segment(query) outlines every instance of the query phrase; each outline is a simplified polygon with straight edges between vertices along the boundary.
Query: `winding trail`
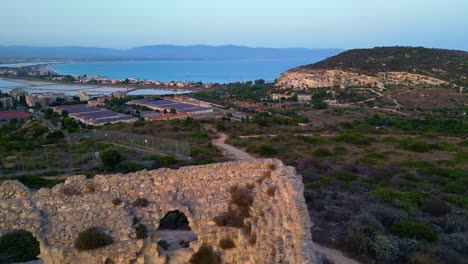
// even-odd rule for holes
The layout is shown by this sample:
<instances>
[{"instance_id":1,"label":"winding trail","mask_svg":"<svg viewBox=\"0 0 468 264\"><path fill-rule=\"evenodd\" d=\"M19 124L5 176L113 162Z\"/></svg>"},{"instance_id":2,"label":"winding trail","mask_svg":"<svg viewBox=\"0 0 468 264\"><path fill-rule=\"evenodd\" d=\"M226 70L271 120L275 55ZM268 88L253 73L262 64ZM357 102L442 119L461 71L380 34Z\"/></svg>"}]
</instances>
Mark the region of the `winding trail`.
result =
<instances>
[{"instance_id":1,"label":"winding trail","mask_svg":"<svg viewBox=\"0 0 468 264\"><path fill-rule=\"evenodd\" d=\"M228 137L226 134L219 132L216 131L218 135L218 138L216 138L211 141L213 145L214 145L219 149L220 149L225 157L236 160L247 161L254 161L256 158L244 151L231 145L225 143L225 142Z\"/></svg>"}]
</instances>

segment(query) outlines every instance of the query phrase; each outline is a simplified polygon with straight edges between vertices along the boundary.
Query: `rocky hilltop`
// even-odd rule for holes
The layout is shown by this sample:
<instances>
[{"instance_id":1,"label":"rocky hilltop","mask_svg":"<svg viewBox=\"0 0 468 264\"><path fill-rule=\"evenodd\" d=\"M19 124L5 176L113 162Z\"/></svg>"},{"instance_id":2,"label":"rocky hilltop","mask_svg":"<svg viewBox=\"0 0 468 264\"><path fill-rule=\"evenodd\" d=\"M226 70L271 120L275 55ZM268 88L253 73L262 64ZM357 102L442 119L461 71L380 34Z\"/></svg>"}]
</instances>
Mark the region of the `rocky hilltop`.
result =
<instances>
[{"instance_id":1,"label":"rocky hilltop","mask_svg":"<svg viewBox=\"0 0 468 264\"><path fill-rule=\"evenodd\" d=\"M377 47L379 48L350 50L317 63L292 69L280 75L277 81L278 87L300 89L327 87L370 87L383 88L389 86L437 86L446 85L468 87L468 52L448 50L406 47Z\"/></svg>"}]
</instances>

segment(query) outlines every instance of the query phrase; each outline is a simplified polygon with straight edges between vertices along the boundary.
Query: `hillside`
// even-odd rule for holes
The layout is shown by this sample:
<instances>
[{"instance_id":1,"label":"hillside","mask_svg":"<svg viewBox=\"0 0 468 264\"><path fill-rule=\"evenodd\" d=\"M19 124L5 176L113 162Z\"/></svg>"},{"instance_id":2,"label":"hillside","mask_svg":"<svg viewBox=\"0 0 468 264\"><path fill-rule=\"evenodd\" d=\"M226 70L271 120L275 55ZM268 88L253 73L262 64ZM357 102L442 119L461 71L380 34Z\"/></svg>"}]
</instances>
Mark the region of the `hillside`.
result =
<instances>
[{"instance_id":1,"label":"hillside","mask_svg":"<svg viewBox=\"0 0 468 264\"><path fill-rule=\"evenodd\" d=\"M433 49L418 47L379 47L371 49L358 49L346 51L317 63L296 68L284 73L279 79L279 85L297 88L301 86L307 86L311 88L333 86L361 86L382 87L390 85L441 85L446 82L460 86L468 87L468 52L451 50Z\"/></svg>"},{"instance_id":2,"label":"hillside","mask_svg":"<svg viewBox=\"0 0 468 264\"><path fill-rule=\"evenodd\" d=\"M0 46L0 58L19 59L29 58L40 59L79 59L100 60L104 59L108 60L139 59L239 59L266 59L289 58L320 58L332 56L342 51L337 49L317 49L295 48L257 48L231 45L217 46L198 45L188 46L162 45L155 45L151 46L145 46L128 49L95 48L91 47L41 47L19 46Z\"/></svg>"}]
</instances>

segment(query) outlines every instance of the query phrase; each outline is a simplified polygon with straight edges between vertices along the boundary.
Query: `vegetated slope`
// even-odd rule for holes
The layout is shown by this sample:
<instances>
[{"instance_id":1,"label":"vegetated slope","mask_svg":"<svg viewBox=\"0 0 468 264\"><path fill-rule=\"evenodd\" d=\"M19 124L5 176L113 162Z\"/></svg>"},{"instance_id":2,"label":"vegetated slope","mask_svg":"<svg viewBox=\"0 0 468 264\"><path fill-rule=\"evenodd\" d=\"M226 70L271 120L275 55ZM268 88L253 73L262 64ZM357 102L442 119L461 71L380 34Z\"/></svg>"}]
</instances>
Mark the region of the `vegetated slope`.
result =
<instances>
[{"instance_id":1,"label":"vegetated slope","mask_svg":"<svg viewBox=\"0 0 468 264\"><path fill-rule=\"evenodd\" d=\"M439 49L432 49L420 47L377 47L370 49L357 49L346 51L317 63L296 68L303 70L340 70L374 76L381 72L405 72L423 75L447 81L462 86L468 86L468 52L463 51Z\"/></svg>"},{"instance_id":2,"label":"vegetated slope","mask_svg":"<svg viewBox=\"0 0 468 264\"><path fill-rule=\"evenodd\" d=\"M456 51L415 47L377 47L379 48L350 50L315 64L298 67L282 73L277 80L277 86L283 88L303 89L329 87L338 87L342 88L351 87L369 87L381 89L398 86L415 87L429 87L468 86L468 53L463 51Z\"/></svg>"}]
</instances>

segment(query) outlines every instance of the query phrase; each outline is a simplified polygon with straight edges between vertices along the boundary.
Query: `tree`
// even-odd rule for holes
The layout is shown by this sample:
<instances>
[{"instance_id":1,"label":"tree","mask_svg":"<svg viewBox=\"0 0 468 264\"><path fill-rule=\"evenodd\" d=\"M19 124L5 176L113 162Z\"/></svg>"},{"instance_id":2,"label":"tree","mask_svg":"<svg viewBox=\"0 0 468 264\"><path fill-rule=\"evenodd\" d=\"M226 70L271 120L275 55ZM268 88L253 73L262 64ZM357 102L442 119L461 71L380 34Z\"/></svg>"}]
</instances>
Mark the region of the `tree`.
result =
<instances>
[{"instance_id":1,"label":"tree","mask_svg":"<svg viewBox=\"0 0 468 264\"><path fill-rule=\"evenodd\" d=\"M124 158L120 152L116 150L112 149L106 149L101 153L100 158L103 164L106 168L107 169L112 169L118 164L124 160Z\"/></svg>"},{"instance_id":2,"label":"tree","mask_svg":"<svg viewBox=\"0 0 468 264\"><path fill-rule=\"evenodd\" d=\"M257 85L261 84L265 84L265 80L261 79L257 79L257 81L256 79L254 83Z\"/></svg>"},{"instance_id":3,"label":"tree","mask_svg":"<svg viewBox=\"0 0 468 264\"><path fill-rule=\"evenodd\" d=\"M177 113L175 108L171 108L170 111L171 114L176 114Z\"/></svg>"},{"instance_id":4,"label":"tree","mask_svg":"<svg viewBox=\"0 0 468 264\"><path fill-rule=\"evenodd\" d=\"M69 117L65 117L63 121L63 125L66 130L71 133L77 130L78 130L79 126L74 120Z\"/></svg>"}]
</instances>

